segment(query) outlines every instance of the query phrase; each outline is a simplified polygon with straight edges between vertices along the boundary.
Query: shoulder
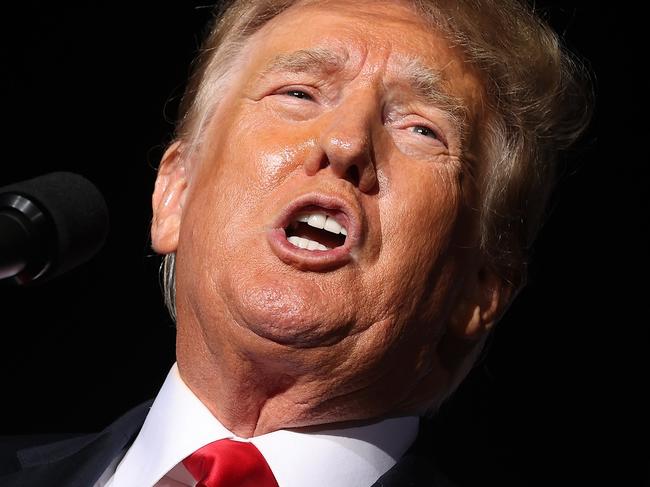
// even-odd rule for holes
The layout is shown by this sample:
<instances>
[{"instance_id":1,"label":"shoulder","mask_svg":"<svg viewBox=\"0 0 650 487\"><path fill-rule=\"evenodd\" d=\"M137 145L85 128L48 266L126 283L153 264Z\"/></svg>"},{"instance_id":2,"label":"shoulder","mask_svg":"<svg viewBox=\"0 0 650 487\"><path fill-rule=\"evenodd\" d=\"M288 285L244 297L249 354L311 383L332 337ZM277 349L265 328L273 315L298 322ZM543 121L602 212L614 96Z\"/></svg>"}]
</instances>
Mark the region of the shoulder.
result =
<instances>
[{"instance_id":1,"label":"shoulder","mask_svg":"<svg viewBox=\"0 0 650 487\"><path fill-rule=\"evenodd\" d=\"M58 445L68 442L74 445L88 438L89 435L67 434L44 434L42 435L28 435L0 436L0 476L15 472L21 468L19 454L22 451L43 446Z\"/></svg>"},{"instance_id":2,"label":"shoulder","mask_svg":"<svg viewBox=\"0 0 650 487\"><path fill-rule=\"evenodd\" d=\"M24 487L33 485L66 486L92 485L114 458L126 449L139 430L152 402L147 402L132 409L103 431L99 433L78 436L66 435L16 436L0 438L0 483L3 487L16 486Z\"/></svg>"},{"instance_id":3,"label":"shoulder","mask_svg":"<svg viewBox=\"0 0 650 487\"><path fill-rule=\"evenodd\" d=\"M0 476L7 475L18 471L23 468L23 453L34 451L50 451L75 449L76 450L80 448L96 435L62 434L46 434L44 435L30 435L0 436Z\"/></svg>"}]
</instances>

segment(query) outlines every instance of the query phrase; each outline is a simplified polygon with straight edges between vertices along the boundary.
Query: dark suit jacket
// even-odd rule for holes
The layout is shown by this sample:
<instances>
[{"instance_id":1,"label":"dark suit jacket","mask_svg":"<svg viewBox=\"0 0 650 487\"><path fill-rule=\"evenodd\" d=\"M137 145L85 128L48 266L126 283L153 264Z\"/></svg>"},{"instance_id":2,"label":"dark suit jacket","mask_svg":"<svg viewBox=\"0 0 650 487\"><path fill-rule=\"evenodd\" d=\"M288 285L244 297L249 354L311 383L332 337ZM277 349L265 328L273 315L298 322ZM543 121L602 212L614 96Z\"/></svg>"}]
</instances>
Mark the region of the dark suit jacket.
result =
<instances>
[{"instance_id":1,"label":"dark suit jacket","mask_svg":"<svg viewBox=\"0 0 650 487\"><path fill-rule=\"evenodd\" d=\"M149 401L131 410L99 434L94 434L76 437L41 446L17 449L19 441L15 439L0 441L0 487L92 487L110 463L121 451L132 443L137 435L153 402ZM435 465L428 444L428 435L422 428L416 442L394 467L379 479L372 487L453 487L439 471Z\"/></svg>"}]
</instances>

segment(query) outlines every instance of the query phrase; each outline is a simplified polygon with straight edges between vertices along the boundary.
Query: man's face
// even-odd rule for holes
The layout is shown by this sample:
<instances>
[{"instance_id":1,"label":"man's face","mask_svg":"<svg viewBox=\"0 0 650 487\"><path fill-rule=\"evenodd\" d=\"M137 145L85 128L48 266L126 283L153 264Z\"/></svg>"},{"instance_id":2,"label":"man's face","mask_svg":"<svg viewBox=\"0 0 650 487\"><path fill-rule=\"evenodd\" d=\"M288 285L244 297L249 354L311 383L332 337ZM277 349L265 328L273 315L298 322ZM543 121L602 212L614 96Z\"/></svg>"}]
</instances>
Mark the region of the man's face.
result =
<instances>
[{"instance_id":1,"label":"man's face","mask_svg":"<svg viewBox=\"0 0 650 487\"><path fill-rule=\"evenodd\" d=\"M208 125L200 149L189 164L177 251L177 297L179 333L192 328L212 353L241 348L240 358L259 352L264 366L292 377L324 397L339 397L352 391L367 390L368 405L381 395L384 407L399 409L426 388L443 386L435 349L460 298L465 277L476 271L475 218L466 206L475 198L470 169L472 129L479 115L480 83L459 58L417 15L399 3L344 2L294 7L272 20L249 40ZM459 101L464 108L463 116L452 107Z\"/></svg>"}]
</instances>

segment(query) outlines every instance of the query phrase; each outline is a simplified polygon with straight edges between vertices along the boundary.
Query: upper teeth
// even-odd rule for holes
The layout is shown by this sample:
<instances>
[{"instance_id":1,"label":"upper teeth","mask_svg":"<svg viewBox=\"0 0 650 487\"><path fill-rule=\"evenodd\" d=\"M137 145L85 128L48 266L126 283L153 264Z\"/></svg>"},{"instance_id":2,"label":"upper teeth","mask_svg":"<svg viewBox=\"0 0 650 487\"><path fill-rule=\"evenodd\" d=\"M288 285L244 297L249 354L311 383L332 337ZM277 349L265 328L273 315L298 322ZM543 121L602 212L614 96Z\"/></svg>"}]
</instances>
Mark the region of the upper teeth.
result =
<instances>
[{"instance_id":1,"label":"upper teeth","mask_svg":"<svg viewBox=\"0 0 650 487\"><path fill-rule=\"evenodd\" d=\"M296 220L298 222L302 222L306 223L310 226L328 231L335 234L341 234L347 236L347 230L343 227L333 218L323 213L318 212L316 213L308 213L300 215Z\"/></svg>"}]
</instances>

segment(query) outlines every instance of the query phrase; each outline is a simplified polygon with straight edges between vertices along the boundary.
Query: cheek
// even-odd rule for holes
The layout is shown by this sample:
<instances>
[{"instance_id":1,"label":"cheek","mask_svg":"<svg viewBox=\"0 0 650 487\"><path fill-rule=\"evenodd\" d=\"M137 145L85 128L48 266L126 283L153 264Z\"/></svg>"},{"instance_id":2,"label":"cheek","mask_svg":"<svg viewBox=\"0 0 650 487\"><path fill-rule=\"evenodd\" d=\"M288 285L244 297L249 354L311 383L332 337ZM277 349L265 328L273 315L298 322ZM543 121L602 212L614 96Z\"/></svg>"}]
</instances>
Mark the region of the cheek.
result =
<instances>
[{"instance_id":1,"label":"cheek","mask_svg":"<svg viewBox=\"0 0 650 487\"><path fill-rule=\"evenodd\" d=\"M461 203L460 179L454 175L454 171L449 167L437 167L425 166L419 167L410 174L404 170L404 174L393 178L389 194L381 199L380 215L385 241L385 248L393 253L403 252L413 260L417 267L436 260L448 249L460 213Z\"/></svg>"},{"instance_id":2,"label":"cheek","mask_svg":"<svg viewBox=\"0 0 650 487\"><path fill-rule=\"evenodd\" d=\"M216 124L223 129L218 132L214 126L208 135L209 141L199 154L200 166L192 180L189 199L192 204L192 209L185 212L190 218L198 216L192 224L205 224L235 230L239 225L255 223L260 204L295 168L294 162L307 145L284 140L277 135L261 131L261 122L244 119L233 122L229 129L224 130L222 124Z\"/></svg>"},{"instance_id":3,"label":"cheek","mask_svg":"<svg viewBox=\"0 0 650 487\"><path fill-rule=\"evenodd\" d=\"M227 172L228 176L219 178L231 186L264 195L276 188L297 168L314 146L314 139L304 130L298 130L293 126L288 126L279 121L261 103L245 100L232 109L239 114L228 120L228 130L222 130L223 124L214 123L215 136L211 140L209 153L206 159L212 159L211 164L222 173Z\"/></svg>"},{"instance_id":4,"label":"cheek","mask_svg":"<svg viewBox=\"0 0 650 487\"><path fill-rule=\"evenodd\" d=\"M445 166L439 169L426 167L411 172L404 170L400 176L393 171L390 191L380 197L378 210L381 236L381 249L373 276L381 276L379 292L383 295L381 301L391 303L391 307L400 307L400 313L414 316L421 311L422 304L430 299L433 294L443 293L447 282L441 278L443 263L454 260L449 258L455 246L455 231L461 209L460 190L455 178Z\"/></svg>"}]
</instances>

